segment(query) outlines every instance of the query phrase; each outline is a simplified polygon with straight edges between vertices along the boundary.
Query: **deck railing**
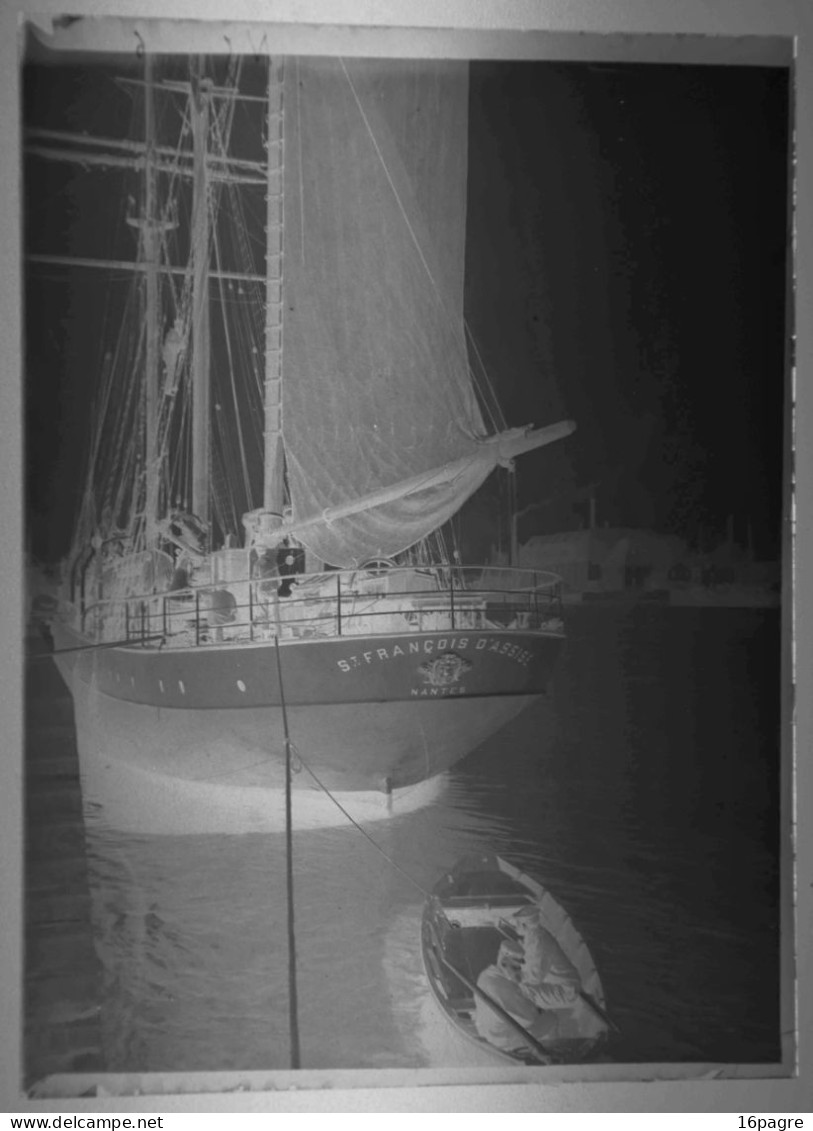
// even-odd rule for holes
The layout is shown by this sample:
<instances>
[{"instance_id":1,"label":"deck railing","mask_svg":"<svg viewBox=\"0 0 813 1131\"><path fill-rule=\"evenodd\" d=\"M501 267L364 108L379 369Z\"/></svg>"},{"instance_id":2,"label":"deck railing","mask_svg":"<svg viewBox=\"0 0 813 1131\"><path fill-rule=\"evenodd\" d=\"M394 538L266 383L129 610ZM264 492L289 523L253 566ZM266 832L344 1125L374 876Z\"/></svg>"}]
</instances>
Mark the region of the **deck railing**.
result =
<instances>
[{"instance_id":1,"label":"deck railing","mask_svg":"<svg viewBox=\"0 0 813 1131\"><path fill-rule=\"evenodd\" d=\"M436 631L457 632L484 630L562 631L561 582L555 575L539 571L498 568L453 567L391 568L378 574L358 570L294 576L292 591L280 596L280 578L238 580L168 592L144 594L87 604L81 614L83 632L97 640L154 646L183 647L279 639L298 639Z\"/></svg>"}]
</instances>

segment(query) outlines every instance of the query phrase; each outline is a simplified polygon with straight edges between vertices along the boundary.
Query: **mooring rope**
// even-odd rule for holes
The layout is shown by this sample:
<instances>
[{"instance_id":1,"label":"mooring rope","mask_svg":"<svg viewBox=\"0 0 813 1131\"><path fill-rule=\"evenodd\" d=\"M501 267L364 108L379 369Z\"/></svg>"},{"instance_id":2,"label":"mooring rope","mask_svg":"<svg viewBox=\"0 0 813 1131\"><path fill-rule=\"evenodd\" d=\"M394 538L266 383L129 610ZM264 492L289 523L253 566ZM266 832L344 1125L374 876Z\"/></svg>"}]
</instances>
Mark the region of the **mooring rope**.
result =
<instances>
[{"instance_id":1,"label":"mooring rope","mask_svg":"<svg viewBox=\"0 0 813 1131\"><path fill-rule=\"evenodd\" d=\"M373 847L398 873L412 884L423 896L430 897L432 893L398 864L348 811L322 782L304 759L298 749L293 745L294 751L298 760L317 785L350 822L368 841Z\"/></svg>"},{"instance_id":2,"label":"mooring rope","mask_svg":"<svg viewBox=\"0 0 813 1131\"><path fill-rule=\"evenodd\" d=\"M298 1069L301 1065L298 1019L298 1006L296 972L296 951L294 903L293 854L292 831L292 746L290 738L285 697L283 688L282 669L278 637L275 637L275 646L285 740L286 757L285 762L286 770L285 785L287 908L289 1013L290 1058L292 1069Z\"/></svg>"},{"instance_id":3,"label":"mooring rope","mask_svg":"<svg viewBox=\"0 0 813 1131\"><path fill-rule=\"evenodd\" d=\"M297 759L315 781L317 785L345 816L348 820L390 864L393 868L428 898L432 894L397 864L337 800L308 765L291 741L288 722L286 698L284 688L279 638L275 636L275 648L285 743L285 816L288 952L289 1035L291 1068L296 1069L301 1068L296 967L296 948L294 902L292 788L292 753L296 753Z\"/></svg>"}]
</instances>

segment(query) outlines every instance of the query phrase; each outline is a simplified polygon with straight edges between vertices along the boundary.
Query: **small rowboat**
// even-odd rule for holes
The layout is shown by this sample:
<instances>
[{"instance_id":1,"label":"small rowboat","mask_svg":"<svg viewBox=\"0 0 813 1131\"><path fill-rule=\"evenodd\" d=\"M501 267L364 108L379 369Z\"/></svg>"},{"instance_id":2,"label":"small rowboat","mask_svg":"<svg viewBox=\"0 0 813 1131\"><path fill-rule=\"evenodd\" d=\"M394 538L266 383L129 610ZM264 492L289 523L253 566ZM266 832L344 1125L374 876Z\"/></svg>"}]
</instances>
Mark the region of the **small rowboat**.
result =
<instances>
[{"instance_id":1,"label":"small rowboat","mask_svg":"<svg viewBox=\"0 0 813 1131\"><path fill-rule=\"evenodd\" d=\"M615 1027L607 1014L603 988L588 948L565 910L543 886L501 858L492 854L465 856L439 880L425 906L422 923L422 951L427 976L436 1001L456 1032L467 1042L493 1055L494 1062L534 1064L561 1064L593 1059ZM501 941L510 933L509 917L527 904L539 907L541 924L552 934L581 977L581 992L571 1009L559 1010L555 1034L539 1042L476 985L482 971L495 962ZM478 998L524 1034L523 1046L509 1052L495 1047L479 1035L474 1020Z\"/></svg>"}]
</instances>

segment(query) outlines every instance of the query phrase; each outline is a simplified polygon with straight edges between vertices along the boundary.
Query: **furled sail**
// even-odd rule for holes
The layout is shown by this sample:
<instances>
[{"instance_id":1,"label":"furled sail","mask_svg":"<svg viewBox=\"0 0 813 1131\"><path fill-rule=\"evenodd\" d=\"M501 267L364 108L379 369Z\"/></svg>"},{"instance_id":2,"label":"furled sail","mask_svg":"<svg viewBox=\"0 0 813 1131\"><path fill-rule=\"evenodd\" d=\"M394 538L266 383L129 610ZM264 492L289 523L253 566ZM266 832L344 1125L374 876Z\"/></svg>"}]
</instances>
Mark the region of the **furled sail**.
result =
<instances>
[{"instance_id":1,"label":"furled sail","mask_svg":"<svg viewBox=\"0 0 813 1131\"><path fill-rule=\"evenodd\" d=\"M459 62L346 60L329 58L288 62L285 95L285 268L283 431L293 512L292 525L332 511L334 518L303 527L300 537L316 556L333 565L348 567L370 558L395 555L431 532L453 515L495 465L482 457L485 430L471 384L463 326L463 286L467 165L468 65ZM356 513L334 516L365 496L377 501ZM392 486L394 497L380 501ZM412 483L406 494L396 487Z\"/></svg>"}]
</instances>

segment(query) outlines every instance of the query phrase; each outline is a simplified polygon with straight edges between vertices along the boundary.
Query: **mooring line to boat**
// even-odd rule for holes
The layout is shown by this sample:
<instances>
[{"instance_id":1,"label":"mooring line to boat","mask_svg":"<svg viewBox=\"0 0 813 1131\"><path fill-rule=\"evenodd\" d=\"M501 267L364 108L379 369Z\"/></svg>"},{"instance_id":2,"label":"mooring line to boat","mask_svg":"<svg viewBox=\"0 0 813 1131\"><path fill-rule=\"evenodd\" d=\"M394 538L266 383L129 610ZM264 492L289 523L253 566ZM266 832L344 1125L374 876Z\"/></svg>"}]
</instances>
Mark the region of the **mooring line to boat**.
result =
<instances>
[{"instance_id":1,"label":"mooring line to boat","mask_svg":"<svg viewBox=\"0 0 813 1131\"><path fill-rule=\"evenodd\" d=\"M438 954L440 960L474 995L479 997L516 1031L522 1034L529 1044L532 1052L542 1063L548 1065L552 1063L550 1055L536 1038L485 992L469 979L442 955ZM331 793L297 751L297 756L302 765L319 787L355 827L388 862L396 871L428 898L432 898L432 893L401 867L391 857L352 816ZM442 907L438 902L437 911L446 918ZM283 701L283 722L285 719L285 709ZM286 746L288 744L286 728Z\"/></svg>"},{"instance_id":2,"label":"mooring line to boat","mask_svg":"<svg viewBox=\"0 0 813 1131\"><path fill-rule=\"evenodd\" d=\"M301 1067L298 1015L294 905L292 825L292 745L290 737L283 683L279 639L275 635L275 646L285 742L285 769L286 867L287 905L288 967L290 1056L292 1069L297 1069Z\"/></svg>"},{"instance_id":3,"label":"mooring line to boat","mask_svg":"<svg viewBox=\"0 0 813 1131\"><path fill-rule=\"evenodd\" d=\"M406 871L391 857L347 810L321 781L316 774L302 757L300 752L296 749L296 755L302 766L312 778L317 785L350 822L388 862L400 875L406 879L427 898L431 897L432 893Z\"/></svg>"},{"instance_id":4,"label":"mooring line to boat","mask_svg":"<svg viewBox=\"0 0 813 1131\"><path fill-rule=\"evenodd\" d=\"M521 1033L528 1042L532 1053L545 1065L552 1064L552 1058L542 1044L518 1021L442 955L438 953L439 960L475 995L479 997L516 1031ZM319 778L296 748L297 759L319 788L389 864L427 898L432 898L433 894L398 864L345 808ZM289 737L285 699L283 690L279 643L275 638L286 749L286 833L290 838L291 822L290 769L292 745ZM609 1026L617 1032L618 1028L592 998L582 990L578 994L585 1002ZM289 915L292 923L292 876L291 872L291 892L289 900ZM498 923L498 930L506 937L510 937ZM438 902L437 910L446 918L442 907ZM290 868L291 852L289 847L288 858Z\"/></svg>"}]
</instances>

